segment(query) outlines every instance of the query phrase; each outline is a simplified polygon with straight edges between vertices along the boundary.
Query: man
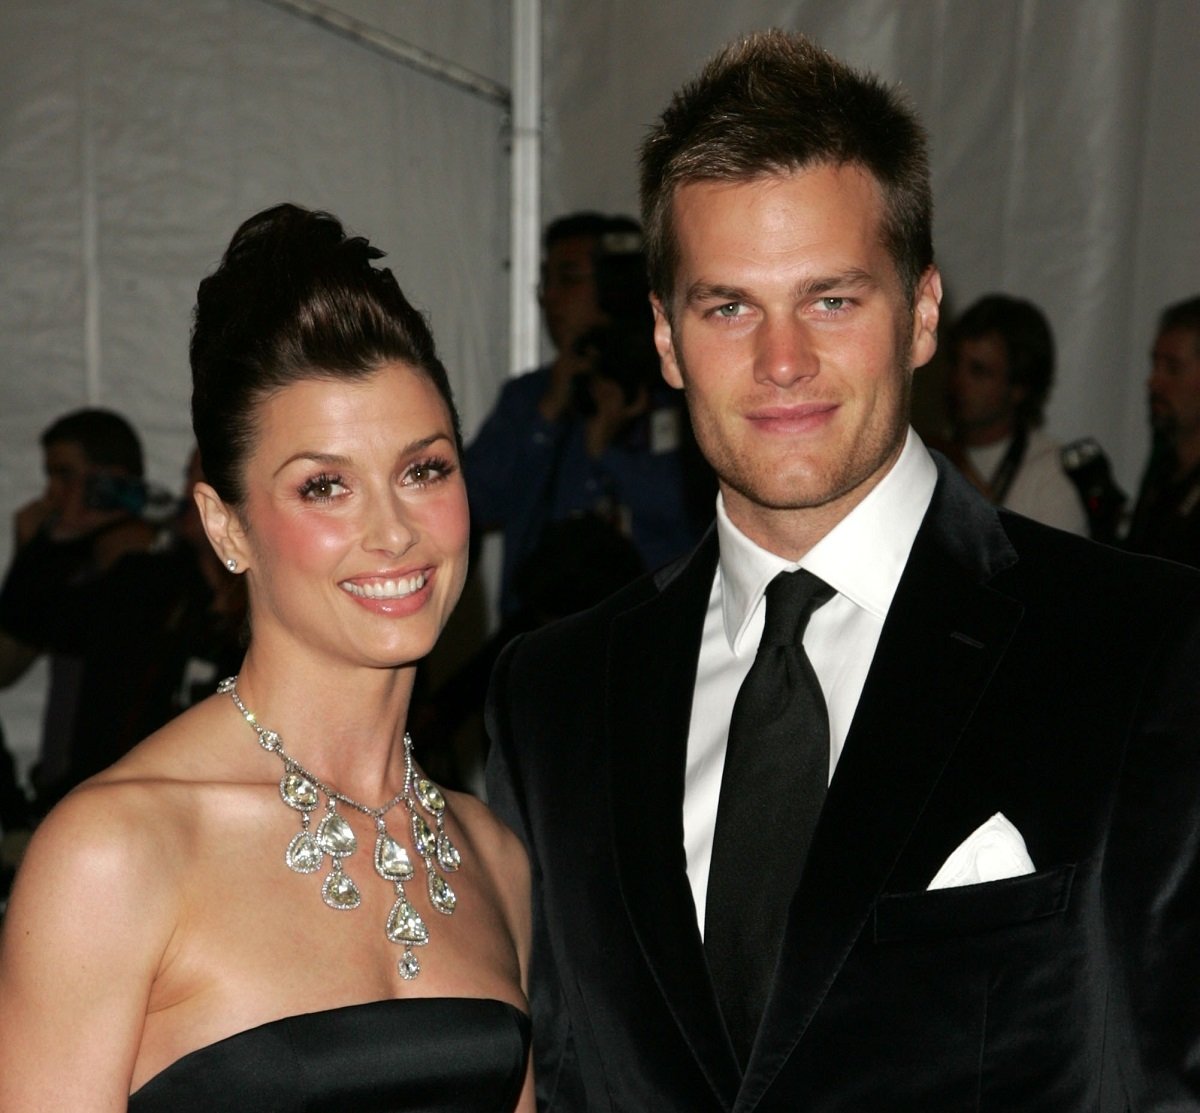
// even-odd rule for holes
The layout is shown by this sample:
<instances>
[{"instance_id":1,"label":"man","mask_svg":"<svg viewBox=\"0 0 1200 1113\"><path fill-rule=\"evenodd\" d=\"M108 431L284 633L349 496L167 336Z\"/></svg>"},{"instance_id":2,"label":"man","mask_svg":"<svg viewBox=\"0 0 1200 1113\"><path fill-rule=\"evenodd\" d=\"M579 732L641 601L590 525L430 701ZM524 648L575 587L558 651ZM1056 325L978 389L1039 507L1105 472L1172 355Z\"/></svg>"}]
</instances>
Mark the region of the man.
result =
<instances>
[{"instance_id":1,"label":"man","mask_svg":"<svg viewBox=\"0 0 1200 1113\"><path fill-rule=\"evenodd\" d=\"M1200 567L1200 296L1167 307L1161 316L1152 354L1151 372L1148 383L1151 424L1154 432L1154 448L1142 481L1127 542L1132 549Z\"/></svg>"},{"instance_id":2,"label":"man","mask_svg":"<svg viewBox=\"0 0 1200 1113\"><path fill-rule=\"evenodd\" d=\"M1200 1108L1200 981L1198 839L1200 820L1200 579L1187 570L1136 559L992 507L907 429L911 372L933 354L941 288L932 260L928 174L922 130L895 94L798 37L770 31L727 49L677 95L642 148L642 190L659 348L667 381L685 390L699 444L720 478L717 525L693 555L585 613L515 642L498 663L491 698L491 801L527 842L536 892L531 991L540 1094L546 1108L568 1110L1091 1113Z\"/></svg>"},{"instance_id":3,"label":"man","mask_svg":"<svg viewBox=\"0 0 1200 1113\"><path fill-rule=\"evenodd\" d=\"M1044 407L1052 383L1055 361L1053 336L1044 314L1031 302L994 293L978 300L964 312L951 331L952 354L946 392L955 462L991 501L1044 523L1082 535L1088 534L1088 519L1079 491L1063 469L1060 447L1041 431Z\"/></svg>"},{"instance_id":4,"label":"man","mask_svg":"<svg viewBox=\"0 0 1200 1113\"><path fill-rule=\"evenodd\" d=\"M18 510L15 519L15 554L0 591L0 688L15 682L43 651L50 655L50 679L39 759L33 775L41 806L46 808L72 783L69 770L76 731L76 709L84 671L83 642L95 634L75 600L90 598L118 561L127 554L146 551L159 532L139 515L148 492L144 484L142 447L136 432L124 417L106 409L84 408L57 418L40 436L47 485L43 493Z\"/></svg>"},{"instance_id":5,"label":"man","mask_svg":"<svg viewBox=\"0 0 1200 1113\"><path fill-rule=\"evenodd\" d=\"M510 381L467 451L465 463L473 522L479 530L503 529L504 541L500 611L508 619L535 602L520 592L519 581L538 571L526 565L543 559L548 526L583 514L594 516L632 540L646 568L655 567L688 551L711 519L711 490L707 474L697 478L681 407L658 380L645 292L640 229L633 219L583 212L558 218L546 228L539 300L555 354L551 363ZM607 336L616 338L612 349L624 356L609 375L595 348ZM692 490L702 485L705 499L699 506Z\"/></svg>"}]
</instances>

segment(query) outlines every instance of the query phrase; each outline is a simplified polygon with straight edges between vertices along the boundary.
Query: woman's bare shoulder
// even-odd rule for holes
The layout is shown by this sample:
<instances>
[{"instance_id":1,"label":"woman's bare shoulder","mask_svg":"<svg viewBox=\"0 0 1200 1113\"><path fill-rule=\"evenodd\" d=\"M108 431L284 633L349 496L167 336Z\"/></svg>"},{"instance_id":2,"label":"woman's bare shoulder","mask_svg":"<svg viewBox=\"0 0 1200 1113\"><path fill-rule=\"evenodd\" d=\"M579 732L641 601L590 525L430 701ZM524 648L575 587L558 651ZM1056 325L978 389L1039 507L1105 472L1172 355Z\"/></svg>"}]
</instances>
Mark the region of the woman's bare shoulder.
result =
<instances>
[{"instance_id":1,"label":"woman's bare shoulder","mask_svg":"<svg viewBox=\"0 0 1200 1113\"><path fill-rule=\"evenodd\" d=\"M466 792L446 791L449 809L479 853L500 865L528 869L526 851L515 833L478 798Z\"/></svg>"},{"instance_id":2,"label":"woman's bare shoulder","mask_svg":"<svg viewBox=\"0 0 1200 1113\"><path fill-rule=\"evenodd\" d=\"M15 879L0 938L0 1046L15 1032L23 1053L13 1059L0 1050L1 1106L38 1107L44 1093L59 1094L70 1108L90 1108L101 1100L127 1093L151 987L175 948L182 916L195 786L171 774L170 746L171 731L164 740L145 742L119 763L71 791L36 828Z\"/></svg>"},{"instance_id":3,"label":"woman's bare shoulder","mask_svg":"<svg viewBox=\"0 0 1200 1113\"><path fill-rule=\"evenodd\" d=\"M113 765L75 788L39 823L22 864L21 873L49 874L62 871L98 882L101 892L116 893L131 883L144 893L139 877L143 870L164 878L171 875L186 858L183 845L193 832L201 785L209 781L219 765L208 751L213 723L205 703L186 712L136 746Z\"/></svg>"}]
</instances>

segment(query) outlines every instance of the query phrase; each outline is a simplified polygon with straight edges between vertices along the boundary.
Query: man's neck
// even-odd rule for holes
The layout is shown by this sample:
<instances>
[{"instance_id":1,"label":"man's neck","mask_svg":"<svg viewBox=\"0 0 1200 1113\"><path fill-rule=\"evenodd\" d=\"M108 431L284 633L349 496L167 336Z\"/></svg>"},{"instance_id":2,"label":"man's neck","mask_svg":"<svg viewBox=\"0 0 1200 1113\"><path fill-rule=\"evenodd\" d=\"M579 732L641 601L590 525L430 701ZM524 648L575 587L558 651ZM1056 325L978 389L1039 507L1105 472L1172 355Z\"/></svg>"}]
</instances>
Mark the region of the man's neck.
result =
<instances>
[{"instance_id":1,"label":"man's neck","mask_svg":"<svg viewBox=\"0 0 1200 1113\"><path fill-rule=\"evenodd\" d=\"M761 506L722 483L721 490L726 511L732 524L758 546L788 561L798 561L860 504L894 467L904 447L903 439L888 461L855 487L820 505L785 509Z\"/></svg>"}]
</instances>

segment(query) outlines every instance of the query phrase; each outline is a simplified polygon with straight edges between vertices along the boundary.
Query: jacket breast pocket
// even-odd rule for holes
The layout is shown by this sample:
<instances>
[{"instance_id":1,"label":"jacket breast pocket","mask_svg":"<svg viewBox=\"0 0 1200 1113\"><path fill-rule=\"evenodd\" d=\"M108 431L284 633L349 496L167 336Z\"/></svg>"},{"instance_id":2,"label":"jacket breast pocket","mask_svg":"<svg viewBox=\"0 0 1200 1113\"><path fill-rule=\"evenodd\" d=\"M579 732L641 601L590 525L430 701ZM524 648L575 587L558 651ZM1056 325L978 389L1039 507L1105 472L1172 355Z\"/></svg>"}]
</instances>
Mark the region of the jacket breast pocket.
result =
<instances>
[{"instance_id":1,"label":"jacket breast pocket","mask_svg":"<svg viewBox=\"0 0 1200 1113\"><path fill-rule=\"evenodd\" d=\"M1068 906L1075 865L1069 864L1021 876L953 888L881 895L876 905L874 915L874 937L876 942L969 935L1007 928L1061 914Z\"/></svg>"}]
</instances>

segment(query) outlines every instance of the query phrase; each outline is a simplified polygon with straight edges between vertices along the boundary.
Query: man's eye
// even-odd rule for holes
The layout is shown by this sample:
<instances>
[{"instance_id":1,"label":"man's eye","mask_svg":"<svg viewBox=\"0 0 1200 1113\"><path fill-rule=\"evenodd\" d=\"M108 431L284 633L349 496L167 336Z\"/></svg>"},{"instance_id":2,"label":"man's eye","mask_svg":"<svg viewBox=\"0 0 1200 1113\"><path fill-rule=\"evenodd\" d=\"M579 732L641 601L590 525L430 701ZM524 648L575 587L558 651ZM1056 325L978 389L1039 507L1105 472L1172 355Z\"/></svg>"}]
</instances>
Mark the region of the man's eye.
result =
<instances>
[{"instance_id":1,"label":"man's eye","mask_svg":"<svg viewBox=\"0 0 1200 1113\"><path fill-rule=\"evenodd\" d=\"M846 298L834 296L820 298L818 303L821 309L827 312L838 312L845 308L848 303Z\"/></svg>"},{"instance_id":2,"label":"man's eye","mask_svg":"<svg viewBox=\"0 0 1200 1113\"><path fill-rule=\"evenodd\" d=\"M743 308L742 303L731 302L720 306L715 311L715 315L727 319L737 318L741 313Z\"/></svg>"}]
</instances>

